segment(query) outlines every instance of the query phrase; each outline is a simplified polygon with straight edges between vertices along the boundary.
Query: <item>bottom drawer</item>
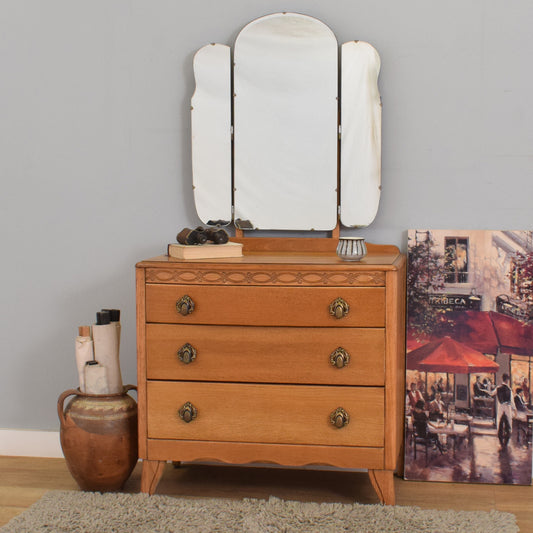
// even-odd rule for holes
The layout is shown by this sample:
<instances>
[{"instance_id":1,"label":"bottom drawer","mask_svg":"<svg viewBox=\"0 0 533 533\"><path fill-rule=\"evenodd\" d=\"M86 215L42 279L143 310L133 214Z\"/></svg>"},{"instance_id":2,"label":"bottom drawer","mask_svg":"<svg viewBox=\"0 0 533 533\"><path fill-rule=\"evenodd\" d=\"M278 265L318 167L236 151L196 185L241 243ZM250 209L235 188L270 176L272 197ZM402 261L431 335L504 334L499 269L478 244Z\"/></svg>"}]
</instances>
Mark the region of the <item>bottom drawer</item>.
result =
<instances>
[{"instance_id":1,"label":"bottom drawer","mask_svg":"<svg viewBox=\"0 0 533 533\"><path fill-rule=\"evenodd\" d=\"M147 405L148 439L174 439L212 441L298 444L382 447L384 443L384 389L377 387L347 387L292 385L274 385L154 381L147 384ZM339 428L333 424L330 416L340 407L349 415L349 423ZM189 402L194 408L197 414L189 423L180 418L179 409Z\"/></svg>"}]
</instances>

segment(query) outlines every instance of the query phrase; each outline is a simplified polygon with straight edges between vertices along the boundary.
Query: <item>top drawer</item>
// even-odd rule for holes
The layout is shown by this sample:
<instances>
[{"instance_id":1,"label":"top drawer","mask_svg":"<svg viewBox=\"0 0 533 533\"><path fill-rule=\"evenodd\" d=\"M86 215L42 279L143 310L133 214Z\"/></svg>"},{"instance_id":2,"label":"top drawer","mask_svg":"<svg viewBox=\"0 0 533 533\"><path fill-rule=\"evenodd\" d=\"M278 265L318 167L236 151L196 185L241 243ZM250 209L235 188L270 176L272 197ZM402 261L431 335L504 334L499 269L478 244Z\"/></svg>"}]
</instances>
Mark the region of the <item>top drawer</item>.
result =
<instances>
[{"instance_id":1,"label":"top drawer","mask_svg":"<svg viewBox=\"0 0 533 533\"><path fill-rule=\"evenodd\" d=\"M146 322L161 323L239 325L330 327L383 327L385 323L385 289L380 287L276 287L204 286L147 284L146 289ZM194 309L189 314L181 314L176 306L185 297L189 297L189 307ZM340 318L334 315L336 310Z\"/></svg>"}]
</instances>

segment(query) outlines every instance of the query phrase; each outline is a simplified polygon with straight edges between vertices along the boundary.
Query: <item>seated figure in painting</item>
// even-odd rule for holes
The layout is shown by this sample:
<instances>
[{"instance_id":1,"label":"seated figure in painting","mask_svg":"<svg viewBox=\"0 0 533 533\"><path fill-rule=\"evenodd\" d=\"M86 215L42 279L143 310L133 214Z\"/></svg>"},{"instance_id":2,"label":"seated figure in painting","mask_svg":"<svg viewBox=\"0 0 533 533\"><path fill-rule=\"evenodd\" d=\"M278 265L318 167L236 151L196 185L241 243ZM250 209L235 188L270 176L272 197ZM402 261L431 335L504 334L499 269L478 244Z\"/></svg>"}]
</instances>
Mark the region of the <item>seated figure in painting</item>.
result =
<instances>
[{"instance_id":1,"label":"seated figure in painting","mask_svg":"<svg viewBox=\"0 0 533 533\"><path fill-rule=\"evenodd\" d=\"M474 397L490 397L490 395L486 385L483 381L482 383L481 380L480 375L476 376L476 380L473 387Z\"/></svg>"},{"instance_id":2,"label":"seated figure in painting","mask_svg":"<svg viewBox=\"0 0 533 533\"><path fill-rule=\"evenodd\" d=\"M524 390L519 386L513 399L516 410L514 413L514 418L516 423L517 433L517 442L520 443L521 437L525 438L523 443L527 445L528 441L531 441L531 430L530 421L533 416L533 411L529 409L524 396Z\"/></svg>"},{"instance_id":3,"label":"seated figure in painting","mask_svg":"<svg viewBox=\"0 0 533 533\"><path fill-rule=\"evenodd\" d=\"M429 404L429 420L434 421L440 421L444 420L444 415L446 408L442 400L440 392L436 392L435 397Z\"/></svg>"},{"instance_id":4,"label":"seated figure in painting","mask_svg":"<svg viewBox=\"0 0 533 533\"><path fill-rule=\"evenodd\" d=\"M431 394L429 398L431 401L435 399L437 393L440 393L442 396L442 393L446 392L445 389L445 385L442 377L439 378L439 379L432 384L430 390L431 390Z\"/></svg>"},{"instance_id":5,"label":"seated figure in painting","mask_svg":"<svg viewBox=\"0 0 533 533\"><path fill-rule=\"evenodd\" d=\"M486 377L483 381L483 385L484 389L487 393L488 396L490 396L495 387L493 382L491 381L487 378Z\"/></svg>"},{"instance_id":6,"label":"seated figure in painting","mask_svg":"<svg viewBox=\"0 0 533 533\"><path fill-rule=\"evenodd\" d=\"M434 447L438 449L441 453L445 453L446 449L439 440L438 435L431 432L431 427L434 427L429 420L428 416L424 410L425 405L423 400L418 400L413 410L412 414L413 428L416 436L423 439L426 439L432 443Z\"/></svg>"},{"instance_id":7,"label":"seated figure in painting","mask_svg":"<svg viewBox=\"0 0 533 533\"><path fill-rule=\"evenodd\" d=\"M520 420L526 421L528 416L533 416L533 411L529 410L525 401L523 389L519 387L516 389L516 393L514 397L514 402L516 409L516 413L515 417Z\"/></svg>"}]
</instances>

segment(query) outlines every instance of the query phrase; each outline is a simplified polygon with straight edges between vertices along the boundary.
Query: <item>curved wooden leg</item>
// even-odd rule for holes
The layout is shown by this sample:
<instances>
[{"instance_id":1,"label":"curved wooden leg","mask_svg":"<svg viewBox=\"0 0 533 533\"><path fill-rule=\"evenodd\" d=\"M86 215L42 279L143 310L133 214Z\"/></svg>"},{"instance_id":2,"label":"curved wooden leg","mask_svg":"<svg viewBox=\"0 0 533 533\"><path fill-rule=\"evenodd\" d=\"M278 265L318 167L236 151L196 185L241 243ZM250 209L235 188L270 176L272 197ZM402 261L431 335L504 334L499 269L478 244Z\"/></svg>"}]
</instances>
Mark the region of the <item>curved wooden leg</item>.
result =
<instances>
[{"instance_id":1,"label":"curved wooden leg","mask_svg":"<svg viewBox=\"0 0 533 533\"><path fill-rule=\"evenodd\" d=\"M370 480L378 496L381 503L387 505L395 505L394 479L392 470L368 470Z\"/></svg>"},{"instance_id":2,"label":"curved wooden leg","mask_svg":"<svg viewBox=\"0 0 533 533\"><path fill-rule=\"evenodd\" d=\"M143 463L141 479L141 492L153 495L162 476L165 465L165 461L143 460Z\"/></svg>"}]
</instances>

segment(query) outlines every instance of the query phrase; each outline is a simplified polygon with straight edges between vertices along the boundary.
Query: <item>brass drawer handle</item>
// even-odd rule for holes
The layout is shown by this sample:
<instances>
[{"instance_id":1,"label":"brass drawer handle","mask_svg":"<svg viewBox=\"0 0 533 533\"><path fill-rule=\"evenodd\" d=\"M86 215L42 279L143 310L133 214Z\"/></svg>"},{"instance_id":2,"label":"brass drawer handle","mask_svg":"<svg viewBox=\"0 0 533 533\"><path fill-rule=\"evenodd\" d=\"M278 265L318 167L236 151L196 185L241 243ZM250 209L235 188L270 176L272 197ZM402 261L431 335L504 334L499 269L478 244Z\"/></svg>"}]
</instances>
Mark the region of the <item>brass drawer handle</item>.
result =
<instances>
[{"instance_id":1,"label":"brass drawer handle","mask_svg":"<svg viewBox=\"0 0 533 533\"><path fill-rule=\"evenodd\" d=\"M344 427L349 424L350 418L348 414L342 407L338 407L337 409L330 414L330 421L332 425L339 429Z\"/></svg>"},{"instance_id":2,"label":"brass drawer handle","mask_svg":"<svg viewBox=\"0 0 533 533\"><path fill-rule=\"evenodd\" d=\"M195 306L194 301L187 295L183 295L176 303L176 308L179 313L184 316L191 314L194 310Z\"/></svg>"},{"instance_id":3,"label":"brass drawer handle","mask_svg":"<svg viewBox=\"0 0 533 533\"><path fill-rule=\"evenodd\" d=\"M342 347L338 347L335 351L330 354L330 361L331 365L335 367L340 369L348 365L350 361L350 356L348 352Z\"/></svg>"},{"instance_id":4,"label":"brass drawer handle","mask_svg":"<svg viewBox=\"0 0 533 533\"><path fill-rule=\"evenodd\" d=\"M348 303L343 299L339 297L332 302L329 307L329 313L337 319L340 319L345 317L348 315L350 307Z\"/></svg>"},{"instance_id":5,"label":"brass drawer handle","mask_svg":"<svg viewBox=\"0 0 533 533\"><path fill-rule=\"evenodd\" d=\"M190 402L186 402L178 411L179 416L184 422L189 423L193 420L197 418L198 411L196 407Z\"/></svg>"},{"instance_id":6,"label":"brass drawer handle","mask_svg":"<svg viewBox=\"0 0 533 533\"><path fill-rule=\"evenodd\" d=\"M190 344L186 343L178 350L177 354L180 361L185 364L189 364L193 362L196 358L197 354L197 350Z\"/></svg>"}]
</instances>

